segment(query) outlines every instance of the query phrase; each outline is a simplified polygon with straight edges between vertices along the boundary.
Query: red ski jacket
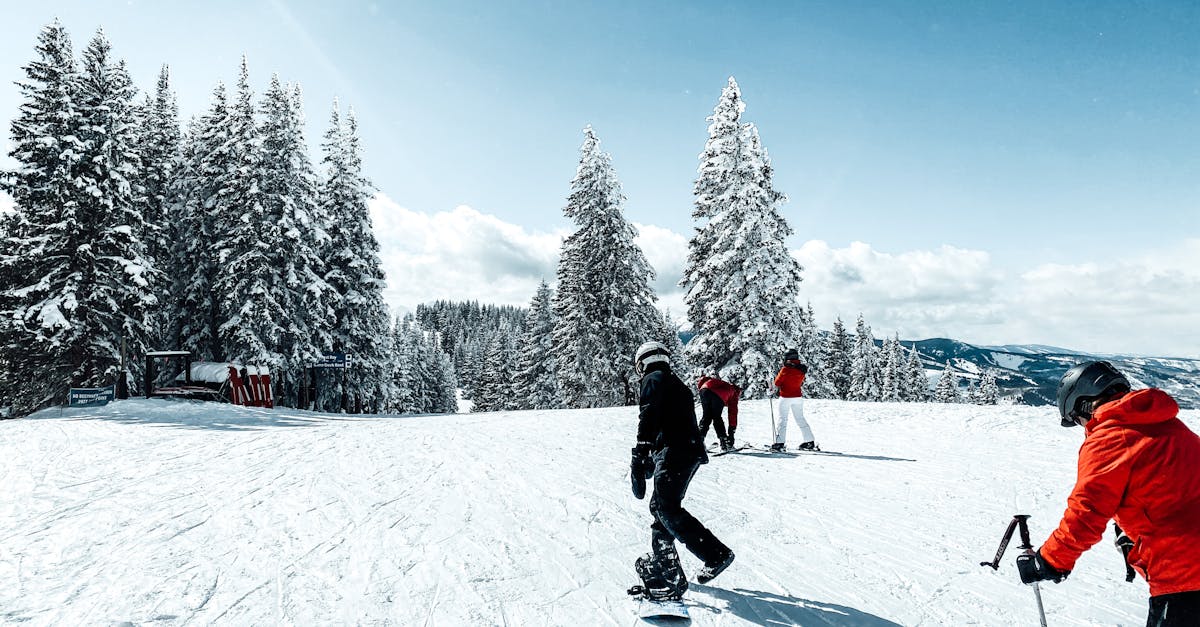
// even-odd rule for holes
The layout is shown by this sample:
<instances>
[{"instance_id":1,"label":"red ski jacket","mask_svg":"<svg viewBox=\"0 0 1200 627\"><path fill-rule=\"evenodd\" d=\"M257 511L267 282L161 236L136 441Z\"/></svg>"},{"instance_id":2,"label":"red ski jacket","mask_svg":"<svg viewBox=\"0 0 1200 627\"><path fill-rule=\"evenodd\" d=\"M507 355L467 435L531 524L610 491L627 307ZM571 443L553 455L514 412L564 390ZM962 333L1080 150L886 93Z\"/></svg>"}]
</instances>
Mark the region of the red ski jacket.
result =
<instances>
[{"instance_id":1,"label":"red ski jacket","mask_svg":"<svg viewBox=\"0 0 1200 627\"><path fill-rule=\"evenodd\" d=\"M1101 539L1108 520L1112 517L1135 543L1128 561L1148 582L1151 596L1200 590L1200 438L1177 418L1178 406L1174 399L1159 389L1134 391L1099 408L1085 427L1087 433L1079 453L1077 481L1059 527L1039 550L1044 559L1059 570L1072 570L1079 555Z\"/></svg>"},{"instance_id":2,"label":"red ski jacket","mask_svg":"<svg viewBox=\"0 0 1200 627\"><path fill-rule=\"evenodd\" d=\"M802 396L802 386L805 379L807 368L799 360L788 360L781 369L774 380L774 385L779 388L779 396L785 398L794 398Z\"/></svg>"},{"instance_id":3,"label":"red ski jacket","mask_svg":"<svg viewBox=\"0 0 1200 627\"><path fill-rule=\"evenodd\" d=\"M728 411L728 420L730 425L736 426L737 422L738 402L740 397L741 389L737 386L717 378L707 377L701 377L697 384L699 389L707 389L716 394L722 401L725 405Z\"/></svg>"}]
</instances>

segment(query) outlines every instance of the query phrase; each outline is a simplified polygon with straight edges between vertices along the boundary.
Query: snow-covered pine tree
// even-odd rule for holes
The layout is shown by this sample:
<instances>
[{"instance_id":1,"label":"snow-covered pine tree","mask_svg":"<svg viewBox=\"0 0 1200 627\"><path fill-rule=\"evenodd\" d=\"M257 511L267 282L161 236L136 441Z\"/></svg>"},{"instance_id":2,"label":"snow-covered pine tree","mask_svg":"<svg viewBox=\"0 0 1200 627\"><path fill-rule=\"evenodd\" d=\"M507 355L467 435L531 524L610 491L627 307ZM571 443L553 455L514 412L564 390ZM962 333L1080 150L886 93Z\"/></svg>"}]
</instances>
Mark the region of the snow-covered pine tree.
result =
<instances>
[{"instance_id":1,"label":"snow-covered pine tree","mask_svg":"<svg viewBox=\"0 0 1200 627\"><path fill-rule=\"evenodd\" d=\"M512 375L515 370L512 332L506 327L499 328L487 344L487 348L475 387L475 395L472 412L500 411L518 408L518 400L513 397Z\"/></svg>"},{"instance_id":2,"label":"snow-covered pine tree","mask_svg":"<svg viewBox=\"0 0 1200 627\"><path fill-rule=\"evenodd\" d=\"M957 403L961 402L958 379L952 368L951 363L947 361L944 369L939 378L934 390L932 400L939 403Z\"/></svg>"},{"instance_id":3,"label":"snow-covered pine tree","mask_svg":"<svg viewBox=\"0 0 1200 627\"><path fill-rule=\"evenodd\" d=\"M553 360L553 341L554 322L552 304L552 292L544 279L540 284L532 300L523 326L519 350L516 384L514 388L514 400L524 409L552 409L560 406Z\"/></svg>"},{"instance_id":4,"label":"snow-covered pine tree","mask_svg":"<svg viewBox=\"0 0 1200 627\"><path fill-rule=\"evenodd\" d=\"M417 403L418 392L413 384L418 357L417 350L410 327L413 318L409 315L404 317L397 316L391 330L392 358L391 362L392 392L388 400L387 412L402 414L415 412L413 408Z\"/></svg>"},{"instance_id":5,"label":"snow-covered pine tree","mask_svg":"<svg viewBox=\"0 0 1200 627\"><path fill-rule=\"evenodd\" d=\"M388 372L388 333L390 314L382 296L385 280L379 256L379 245L374 233L368 207L372 186L362 173L361 150L357 134L357 122L351 108L343 125L335 99L330 125L323 144L326 173L320 192L321 216L328 221L329 249L325 256L328 270L324 278L332 289L330 299L334 315L332 330L333 349L353 356L352 374L347 380L347 393L356 405L374 409L386 404L391 382Z\"/></svg>"},{"instance_id":6,"label":"snow-covered pine tree","mask_svg":"<svg viewBox=\"0 0 1200 627\"><path fill-rule=\"evenodd\" d=\"M697 371L715 373L743 387L747 399L766 396L783 351L797 344L801 308L797 301L802 269L788 251L785 240L793 232L778 210L787 197L773 188L771 163L754 125L739 123L744 106L736 80L731 77L710 118L709 137L702 153L695 185L693 219L706 220L689 242L689 256L680 285L685 288L689 316L697 335L687 344L688 357Z\"/></svg>"},{"instance_id":7,"label":"snow-covered pine tree","mask_svg":"<svg viewBox=\"0 0 1200 627\"><path fill-rule=\"evenodd\" d=\"M162 280L154 283L153 290L158 304L151 313L148 331L148 343L155 348L177 348L179 330L173 301L173 264L175 260L173 250L188 234L178 230L179 225L174 218L174 182L179 175L182 147L181 132L175 95L171 90L168 66L162 65L154 93L148 95L144 104L139 108L136 129L137 149L141 163L139 204L145 229L142 237L146 247L146 257L162 274Z\"/></svg>"},{"instance_id":8,"label":"snow-covered pine tree","mask_svg":"<svg viewBox=\"0 0 1200 627\"><path fill-rule=\"evenodd\" d=\"M962 398L963 402L970 404L978 404L977 388L976 381L972 380L968 382L967 388Z\"/></svg>"},{"instance_id":9,"label":"snow-covered pine tree","mask_svg":"<svg viewBox=\"0 0 1200 627\"><path fill-rule=\"evenodd\" d=\"M656 299L651 283L655 273L634 241L635 231L622 215L623 195L609 156L600 150L600 141L589 125L585 130L579 165L564 212L579 228L563 242L557 273L558 285L554 298L555 328L555 365L562 402L569 407L596 407L615 406L635 402L637 378L632 369L632 354L642 342L661 337L662 321L654 303Z\"/></svg>"},{"instance_id":10,"label":"snow-covered pine tree","mask_svg":"<svg viewBox=\"0 0 1200 627\"><path fill-rule=\"evenodd\" d=\"M135 386L141 379L141 360L132 358L147 351L147 330L151 312L158 306L154 287L161 283L161 276L147 255L143 239L146 229L138 199L142 192L137 182L140 175L134 100L136 92L124 61L112 58L110 42L99 29L83 54L79 100L85 150L76 183L82 193L79 197L80 216L85 216L85 228L92 233L90 243L84 243L93 259L85 270L76 309L81 313L74 330L92 346L91 363L80 363L77 370L103 382L119 365L122 339L127 353L127 365Z\"/></svg>"},{"instance_id":11,"label":"snow-covered pine tree","mask_svg":"<svg viewBox=\"0 0 1200 627\"><path fill-rule=\"evenodd\" d=\"M910 351L905 369L905 401L914 402L925 402L929 396L929 389L928 380L915 343Z\"/></svg>"},{"instance_id":12,"label":"snow-covered pine tree","mask_svg":"<svg viewBox=\"0 0 1200 627\"><path fill-rule=\"evenodd\" d=\"M825 373L824 377L830 398L845 400L849 399L851 384L853 343L846 332L844 324L839 315L834 321L831 333L825 339L822 351L823 369Z\"/></svg>"},{"instance_id":13,"label":"snow-covered pine tree","mask_svg":"<svg viewBox=\"0 0 1200 627\"><path fill-rule=\"evenodd\" d=\"M303 132L303 122L298 100L292 90L283 86L276 74L264 96L262 106L260 185L263 221L259 226L262 238L273 245L266 253L267 282L282 316L278 321L280 332L276 343L267 346L269 352L280 357L273 377L281 404L293 407L299 398L299 390L306 368L328 351L328 317L325 309L330 290L323 277L322 244L313 223L316 201L315 184Z\"/></svg>"},{"instance_id":14,"label":"snow-covered pine tree","mask_svg":"<svg viewBox=\"0 0 1200 627\"><path fill-rule=\"evenodd\" d=\"M999 403L1000 391L997 382L996 372L992 369L986 369L982 375L979 386L977 390L977 398L976 403L984 405L995 405Z\"/></svg>"},{"instance_id":15,"label":"snow-covered pine tree","mask_svg":"<svg viewBox=\"0 0 1200 627\"><path fill-rule=\"evenodd\" d=\"M670 352L672 370L682 376L688 376L692 371L680 333L680 326L668 310L663 315L663 325L665 337L662 341Z\"/></svg>"},{"instance_id":16,"label":"snow-covered pine tree","mask_svg":"<svg viewBox=\"0 0 1200 627\"><path fill-rule=\"evenodd\" d=\"M874 401L880 399L880 376L877 355L877 350L871 330L860 313L856 327L856 336L851 357L851 370L849 400Z\"/></svg>"},{"instance_id":17,"label":"snow-covered pine tree","mask_svg":"<svg viewBox=\"0 0 1200 627\"><path fill-rule=\"evenodd\" d=\"M430 334L427 344L429 357L432 387L429 410L432 413L454 413L458 411L456 374L450 356L437 345L435 334Z\"/></svg>"},{"instance_id":18,"label":"snow-covered pine tree","mask_svg":"<svg viewBox=\"0 0 1200 627\"><path fill-rule=\"evenodd\" d=\"M274 374L283 366L283 357L280 350L284 322L288 314L275 287L274 251L280 246L277 226L270 222L264 201L262 137L256 118L246 59L242 58L235 100L229 111L230 171L224 188L220 190L216 218L217 247L218 253L215 285L220 323L218 328L219 340L227 359L249 365L269 366Z\"/></svg>"},{"instance_id":19,"label":"snow-covered pine tree","mask_svg":"<svg viewBox=\"0 0 1200 627\"><path fill-rule=\"evenodd\" d=\"M319 190L320 181L308 152L304 131L306 124L303 101L303 93L299 84L292 88L292 104L290 120L293 136L302 148L294 153L297 160L294 171L297 185L297 225L300 241L305 242L317 254L309 260L311 273L316 275L320 281L303 292L302 308L307 324L309 349L318 353L330 352L333 344L332 330L336 317L331 303L335 301L332 289L323 278L329 273L326 256L330 251L330 238L329 234L331 218L324 213Z\"/></svg>"},{"instance_id":20,"label":"snow-covered pine tree","mask_svg":"<svg viewBox=\"0 0 1200 627\"><path fill-rule=\"evenodd\" d=\"M20 280L5 296L4 328L6 361L16 367L10 378L28 377L24 384L12 386L14 414L26 413L48 400L62 400L68 387L112 384L118 380L122 339L130 356L144 353L147 316L155 301L150 285L156 277L142 241L143 223L136 203L138 166L134 129L134 89L123 61L113 60L109 42L99 30L85 51L81 70L76 72L66 31L56 22L44 29L37 48L39 59L26 68L27 82L19 85L27 99L12 129L15 145L10 155L22 165L7 188L18 204L17 233L6 245L5 273ZM139 359L128 360L131 381L137 381Z\"/></svg>"},{"instance_id":21,"label":"snow-covered pine tree","mask_svg":"<svg viewBox=\"0 0 1200 627\"><path fill-rule=\"evenodd\" d=\"M880 400L894 402L902 400L903 380L904 380L903 371L904 363L903 359L902 348L897 335L895 338L889 337L885 339L880 355L884 361L882 371L881 381Z\"/></svg>"},{"instance_id":22,"label":"snow-covered pine tree","mask_svg":"<svg viewBox=\"0 0 1200 627\"><path fill-rule=\"evenodd\" d=\"M79 76L68 32L57 19L40 31L35 48L35 58L23 68L24 79L16 83L22 100L19 116L10 123L11 148L8 154L19 165L0 180L15 202L16 214L9 222L0 259L8 284L0 299L0 329L4 359L3 388L14 415L27 414L47 402L63 400L68 386L81 383L74 380L74 366L68 358L74 339L70 320L75 314L85 260L75 255L80 243L90 238L80 214L75 179L84 157L83 124L79 110Z\"/></svg>"}]
</instances>

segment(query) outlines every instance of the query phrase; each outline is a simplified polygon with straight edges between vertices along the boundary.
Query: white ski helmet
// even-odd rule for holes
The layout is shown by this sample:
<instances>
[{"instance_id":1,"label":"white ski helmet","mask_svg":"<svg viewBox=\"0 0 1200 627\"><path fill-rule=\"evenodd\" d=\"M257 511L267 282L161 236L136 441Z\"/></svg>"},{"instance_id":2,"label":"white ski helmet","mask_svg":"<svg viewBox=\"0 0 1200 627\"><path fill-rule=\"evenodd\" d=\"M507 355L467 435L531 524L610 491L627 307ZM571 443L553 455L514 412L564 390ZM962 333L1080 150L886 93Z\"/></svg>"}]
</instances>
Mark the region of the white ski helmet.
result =
<instances>
[{"instance_id":1,"label":"white ski helmet","mask_svg":"<svg viewBox=\"0 0 1200 627\"><path fill-rule=\"evenodd\" d=\"M649 341L642 344L635 353L634 362L635 370L639 375L644 373L646 366L653 363L664 362L669 362L669 351L663 343L655 341Z\"/></svg>"}]
</instances>

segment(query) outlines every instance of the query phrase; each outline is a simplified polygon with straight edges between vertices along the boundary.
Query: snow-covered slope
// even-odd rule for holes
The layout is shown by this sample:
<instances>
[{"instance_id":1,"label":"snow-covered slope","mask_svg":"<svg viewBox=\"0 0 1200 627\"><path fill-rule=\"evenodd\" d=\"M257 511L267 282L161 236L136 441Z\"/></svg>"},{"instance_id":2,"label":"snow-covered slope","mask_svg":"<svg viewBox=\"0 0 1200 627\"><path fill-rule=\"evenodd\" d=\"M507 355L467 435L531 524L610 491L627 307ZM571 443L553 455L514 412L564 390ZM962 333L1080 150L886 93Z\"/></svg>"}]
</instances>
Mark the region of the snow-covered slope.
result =
<instances>
[{"instance_id":1,"label":"snow-covered slope","mask_svg":"<svg viewBox=\"0 0 1200 627\"><path fill-rule=\"evenodd\" d=\"M624 589L636 581L631 562L648 547L649 513L628 491L627 468L635 421L633 408L426 417L351 417L138 399L89 410L51 411L0 425L0 624L101 624L630 625L636 622ZM997 574L977 564L990 559L1012 513L1030 513L1035 542L1043 540L1063 510L1081 431L1060 428L1051 408L871 404L810 400L805 409L823 447L846 455L784 458L750 454L717 458L699 471L684 504L738 553L734 565L711 585L691 587L693 624L912 625L1035 624L1033 591L1017 583L1012 550ZM1125 583L1119 556L1108 539L1082 558L1070 580L1043 590L1048 614L1054 625L1137 625L1144 622L1146 585ZM772 429L766 404L752 401L743 408L739 437L764 442ZM1200 414L1184 414L1195 429ZM689 573L699 565L685 554Z\"/></svg>"}]
</instances>

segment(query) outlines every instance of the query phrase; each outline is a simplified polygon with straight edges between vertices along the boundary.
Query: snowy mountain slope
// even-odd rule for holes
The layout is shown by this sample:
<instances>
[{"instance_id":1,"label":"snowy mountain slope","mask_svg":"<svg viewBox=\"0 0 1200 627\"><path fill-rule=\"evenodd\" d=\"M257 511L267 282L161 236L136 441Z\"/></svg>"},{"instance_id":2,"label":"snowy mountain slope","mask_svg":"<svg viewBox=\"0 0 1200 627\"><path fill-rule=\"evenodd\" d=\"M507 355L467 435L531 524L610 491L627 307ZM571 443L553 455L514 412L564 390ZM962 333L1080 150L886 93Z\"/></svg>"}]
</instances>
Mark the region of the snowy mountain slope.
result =
<instances>
[{"instance_id":1,"label":"snowy mountain slope","mask_svg":"<svg viewBox=\"0 0 1200 627\"><path fill-rule=\"evenodd\" d=\"M0 538L0 624L234 624L497 625L636 624L625 588L636 581L631 562L649 545L647 504L629 495L627 468L635 421L634 409L542 411L431 417L351 417L136 399L96 409L41 412L34 417L0 423ZM748 455L720 457L700 469L684 504L739 554L732 568L708 586L692 586L694 625L1012 625L1036 622L1032 591L1017 583L1011 550L998 574L977 565L990 558L1012 513L1030 513L1035 543L1044 539L1062 511L1073 477L1080 431L1060 428L1050 408L809 402L805 409L823 447L846 455L785 458ZM1070 579L1043 592L1054 625L1136 625L1144 622L1146 585L1125 583L1119 556L1107 539L1082 559ZM748 402L738 435L760 443L770 437L770 419L764 402ZM1184 413L1193 428L1200 428L1200 412ZM689 573L699 565L685 554Z\"/></svg>"},{"instance_id":2,"label":"snowy mountain slope","mask_svg":"<svg viewBox=\"0 0 1200 627\"><path fill-rule=\"evenodd\" d=\"M951 339L936 338L911 342L905 341L906 346L916 346L927 369L940 373L946 362L950 362L965 386L968 381L976 380L983 368L997 369L998 383L1006 396L1019 397L1023 403L1033 405L1053 404L1058 383L1063 373L1072 366L1087 360L1104 359L1111 361L1134 381L1134 387L1158 387L1174 394L1184 408L1200 408L1200 360L1192 359L1119 355L1099 355L1040 345L977 346Z\"/></svg>"}]
</instances>

